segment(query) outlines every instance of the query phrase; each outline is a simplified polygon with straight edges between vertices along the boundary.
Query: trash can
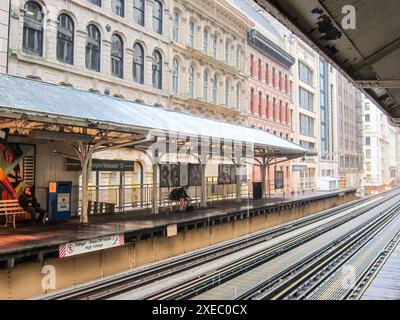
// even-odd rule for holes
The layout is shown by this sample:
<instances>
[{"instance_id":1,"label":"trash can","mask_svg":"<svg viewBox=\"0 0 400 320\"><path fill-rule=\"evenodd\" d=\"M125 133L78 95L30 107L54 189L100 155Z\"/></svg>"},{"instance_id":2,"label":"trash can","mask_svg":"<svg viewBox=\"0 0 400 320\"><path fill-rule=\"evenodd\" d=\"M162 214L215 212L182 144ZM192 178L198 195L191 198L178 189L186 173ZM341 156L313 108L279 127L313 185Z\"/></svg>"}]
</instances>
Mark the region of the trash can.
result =
<instances>
[{"instance_id":1,"label":"trash can","mask_svg":"<svg viewBox=\"0 0 400 320\"><path fill-rule=\"evenodd\" d=\"M253 182L253 199L261 199L262 197L262 182Z\"/></svg>"}]
</instances>

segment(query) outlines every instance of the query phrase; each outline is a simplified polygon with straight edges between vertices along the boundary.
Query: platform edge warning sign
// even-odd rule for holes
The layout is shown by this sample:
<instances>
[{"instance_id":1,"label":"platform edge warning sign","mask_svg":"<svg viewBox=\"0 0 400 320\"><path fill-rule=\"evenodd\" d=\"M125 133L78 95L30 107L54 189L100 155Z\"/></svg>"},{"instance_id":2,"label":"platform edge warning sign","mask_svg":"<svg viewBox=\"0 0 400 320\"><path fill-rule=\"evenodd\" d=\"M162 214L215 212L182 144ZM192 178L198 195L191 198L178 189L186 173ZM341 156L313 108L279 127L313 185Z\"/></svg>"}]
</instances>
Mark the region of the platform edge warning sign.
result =
<instances>
[{"instance_id":1,"label":"platform edge warning sign","mask_svg":"<svg viewBox=\"0 0 400 320\"><path fill-rule=\"evenodd\" d=\"M114 235L106 236L74 242L66 243L59 245L59 258L63 258L96 251L102 250L115 247L121 246L125 244L124 234Z\"/></svg>"}]
</instances>

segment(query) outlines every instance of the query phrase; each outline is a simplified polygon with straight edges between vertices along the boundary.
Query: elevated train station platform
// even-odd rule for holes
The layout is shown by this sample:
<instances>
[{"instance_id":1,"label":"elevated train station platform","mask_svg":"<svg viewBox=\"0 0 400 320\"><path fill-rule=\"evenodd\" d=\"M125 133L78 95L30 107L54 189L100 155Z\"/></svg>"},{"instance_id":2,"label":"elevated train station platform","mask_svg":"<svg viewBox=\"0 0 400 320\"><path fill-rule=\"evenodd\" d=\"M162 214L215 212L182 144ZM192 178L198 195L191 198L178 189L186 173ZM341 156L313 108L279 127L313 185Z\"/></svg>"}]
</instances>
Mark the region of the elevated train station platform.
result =
<instances>
[{"instance_id":1,"label":"elevated train station platform","mask_svg":"<svg viewBox=\"0 0 400 320\"><path fill-rule=\"evenodd\" d=\"M133 242L160 236L168 236L168 226L176 226L176 233L188 230L211 226L261 215L267 215L274 212L282 212L289 209L303 207L308 204L321 203L325 201L339 198L348 201L353 200L355 189L330 192L320 191L307 192L293 195L278 195L263 199L244 199L240 202L224 201L217 202L206 208L200 208L190 212L168 212L156 214L151 214L150 209L142 209L109 215L95 216L91 217L90 223L86 225L80 224L78 218L72 219L66 222L47 225L34 225L22 224L15 229L11 228L0 228L0 262L19 259L25 260L29 257L35 261L39 255L40 259L46 257L58 257L61 244L99 238L112 235L124 235L125 243L132 241ZM292 217L285 218L282 213L281 224ZM313 213L313 209L308 209L309 213ZM326 205L321 205L324 209Z\"/></svg>"}]
</instances>

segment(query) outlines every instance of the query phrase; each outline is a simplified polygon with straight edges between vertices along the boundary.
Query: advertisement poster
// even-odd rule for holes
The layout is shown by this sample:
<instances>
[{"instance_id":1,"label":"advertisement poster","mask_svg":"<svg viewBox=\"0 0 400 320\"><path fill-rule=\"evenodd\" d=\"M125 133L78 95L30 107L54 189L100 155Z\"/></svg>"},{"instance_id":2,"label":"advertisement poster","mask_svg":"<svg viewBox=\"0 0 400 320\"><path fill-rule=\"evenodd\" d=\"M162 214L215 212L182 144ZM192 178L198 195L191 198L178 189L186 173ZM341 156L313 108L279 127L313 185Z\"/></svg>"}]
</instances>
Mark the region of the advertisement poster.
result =
<instances>
[{"instance_id":1,"label":"advertisement poster","mask_svg":"<svg viewBox=\"0 0 400 320\"><path fill-rule=\"evenodd\" d=\"M5 141L0 141L0 192L2 200L17 198L19 194L24 192L25 188L33 186L33 175L29 181L24 181L24 161L27 156L31 156L33 160L34 154L34 145L10 143L6 143ZM32 175L34 169L32 166L30 174Z\"/></svg>"},{"instance_id":2,"label":"advertisement poster","mask_svg":"<svg viewBox=\"0 0 400 320\"><path fill-rule=\"evenodd\" d=\"M191 186L201 186L201 165L199 164L189 164L188 167L188 184Z\"/></svg>"},{"instance_id":3,"label":"advertisement poster","mask_svg":"<svg viewBox=\"0 0 400 320\"><path fill-rule=\"evenodd\" d=\"M161 164L160 167L160 187L169 187L170 185L170 168L169 164Z\"/></svg>"},{"instance_id":4,"label":"advertisement poster","mask_svg":"<svg viewBox=\"0 0 400 320\"><path fill-rule=\"evenodd\" d=\"M218 167L218 184L232 184L236 183L236 170L235 165L228 164L219 164Z\"/></svg>"},{"instance_id":5,"label":"advertisement poster","mask_svg":"<svg viewBox=\"0 0 400 320\"><path fill-rule=\"evenodd\" d=\"M274 185L275 189L280 189L284 188L284 182L283 171L275 171L274 180L275 181Z\"/></svg>"}]
</instances>

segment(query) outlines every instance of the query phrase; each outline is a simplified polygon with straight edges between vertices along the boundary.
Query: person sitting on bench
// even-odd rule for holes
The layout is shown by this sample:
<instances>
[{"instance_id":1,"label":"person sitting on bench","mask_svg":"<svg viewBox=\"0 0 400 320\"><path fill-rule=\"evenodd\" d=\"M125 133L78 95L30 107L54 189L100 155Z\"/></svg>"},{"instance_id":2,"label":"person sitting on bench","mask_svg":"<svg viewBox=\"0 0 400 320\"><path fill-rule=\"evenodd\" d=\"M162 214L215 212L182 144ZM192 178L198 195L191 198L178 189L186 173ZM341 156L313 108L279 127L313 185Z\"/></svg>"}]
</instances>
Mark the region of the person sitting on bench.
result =
<instances>
[{"instance_id":1,"label":"person sitting on bench","mask_svg":"<svg viewBox=\"0 0 400 320\"><path fill-rule=\"evenodd\" d=\"M45 212L40 208L40 204L37 202L36 198L32 195L30 187L26 187L23 193L19 196L18 200L19 204L26 212L30 213L32 222L33 224L38 223L43 223L44 215L45 217ZM37 217L37 213L39 213L39 217Z\"/></svg>"},{"instance_id":2,"label":"person sitting on bench","mask_svg":"<svg viewBox=\"0 0 400 320\"><path fill-rule=\"evenodd\" d=\"M177 190L177 195L179 202L179 206L178 211L184 211L190 204L191 198L188 194L189 186L187 185L183 187L182 187Z\"/></svg>"},{"instance_id":3,"label":"person sitting on bench","mask_svg":"<svg viewBox=\"0 0 400 320\"><path fill-rule=\"evenodd\" d=\"M193 207L189 206L191 199L187 192L189 188L188 184L186 186L176 189L176 188L171 191L170 196L170 200L175 201L179 201L179 206L178 211L184 211L186 208L189 212L189 209Z\"/></svg>"}]
</instances>

